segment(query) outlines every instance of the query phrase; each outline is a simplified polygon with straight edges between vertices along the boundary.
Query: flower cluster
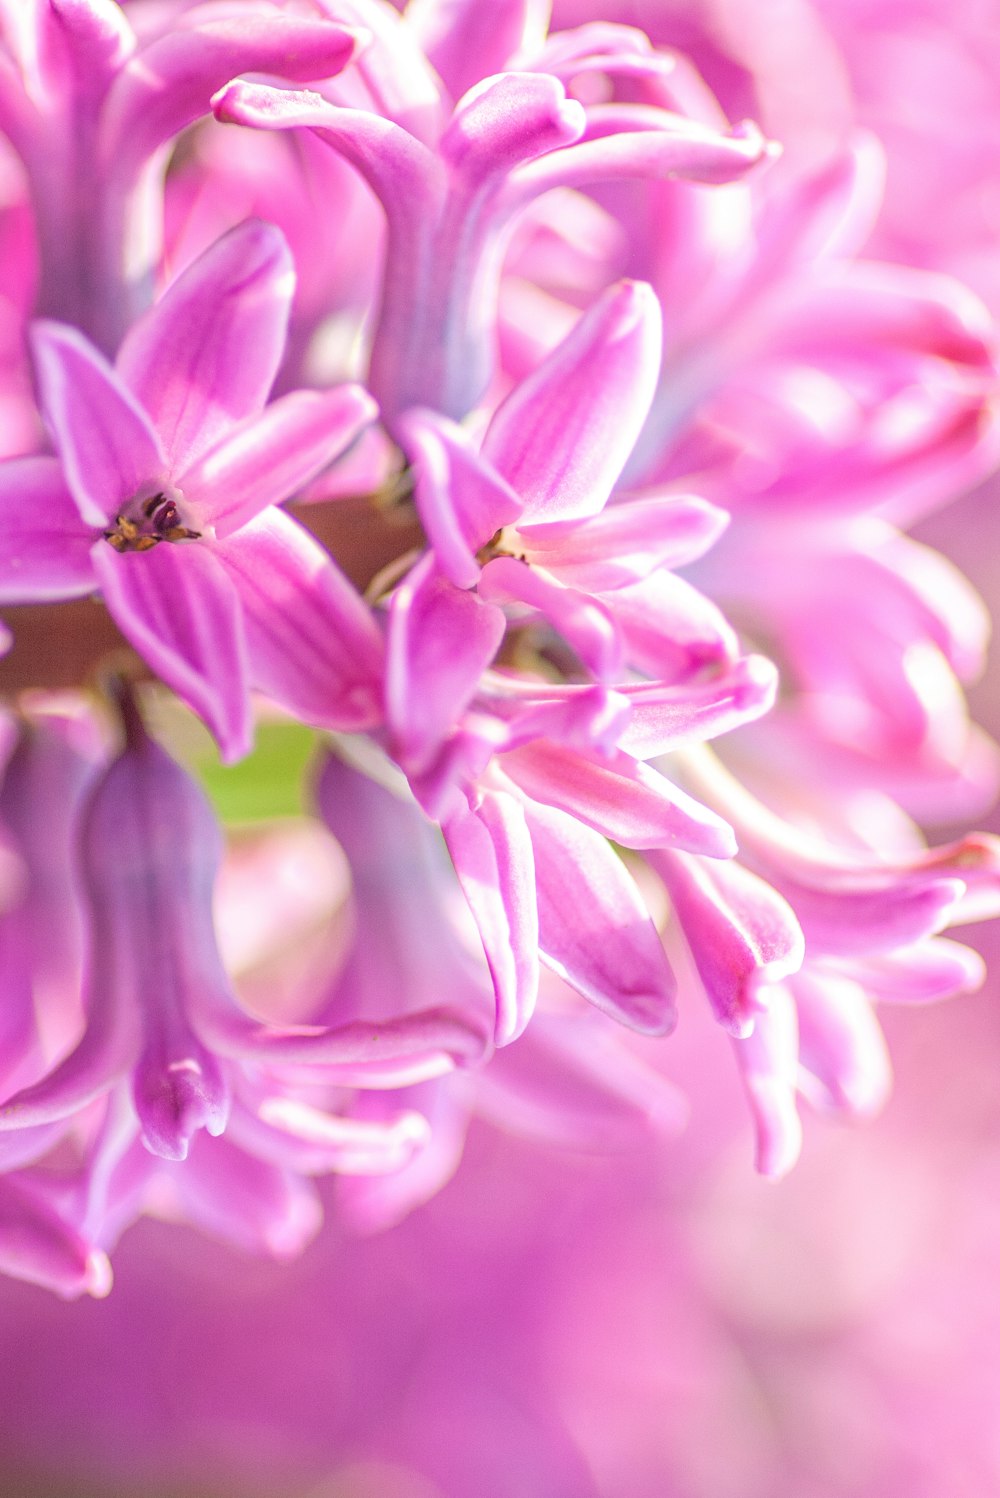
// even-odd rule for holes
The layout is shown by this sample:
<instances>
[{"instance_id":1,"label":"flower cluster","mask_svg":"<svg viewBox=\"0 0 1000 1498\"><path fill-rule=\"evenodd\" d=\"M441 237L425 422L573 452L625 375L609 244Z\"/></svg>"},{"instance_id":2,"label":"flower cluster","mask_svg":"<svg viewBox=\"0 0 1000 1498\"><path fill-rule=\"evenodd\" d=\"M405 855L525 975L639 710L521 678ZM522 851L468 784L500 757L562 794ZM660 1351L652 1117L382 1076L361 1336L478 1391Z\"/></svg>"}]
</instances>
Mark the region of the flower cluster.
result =
<instances>
[{"instance_id":1,"label":"flower cluster","mask_svg":"<svg viewBox=\"0 0 1000 1498\"><path fill-rule=\"evenodd\" d=\"M684 1111L662 1038L683 1006L706 1000L730 1044L754 1121L758 1169L780 1176L801 1148L798 1094L824 1110L863 1115L884 1101L890 1069L874 1005L947 998L981 981L980 959L940 931L1000 911L1000 848L976 834L928 849L915 824L972 817L988 803L998 767L992 746L966 720L961 687L981 663L987 619L962 577L904 529L988 472L998 456L996 335L984 307L943 275L862 258L880 204L880 150L864 135L818 162L788 164L754 124L732 124L690 63L626 24L598 20L562 29L526 0L413 0L399 11L377 0L0 0L4 358L0 373L0 604L5 606L0 952L7 996L0 1020L0 1267L69 1296L110 1288L109 1250L141 1213L186 1220L253 1252L292 1255L319 1226L315 1176L335 1174L341 1211L362 1228L394 1222L451 1176L472 1113L588 1149L680 1124ZM217 815L243 765L259 778L264 744L299 746L310 739L310 822ZM228 770L203 766L195 720L209 731Z\"/></svg>"}]
</instances>

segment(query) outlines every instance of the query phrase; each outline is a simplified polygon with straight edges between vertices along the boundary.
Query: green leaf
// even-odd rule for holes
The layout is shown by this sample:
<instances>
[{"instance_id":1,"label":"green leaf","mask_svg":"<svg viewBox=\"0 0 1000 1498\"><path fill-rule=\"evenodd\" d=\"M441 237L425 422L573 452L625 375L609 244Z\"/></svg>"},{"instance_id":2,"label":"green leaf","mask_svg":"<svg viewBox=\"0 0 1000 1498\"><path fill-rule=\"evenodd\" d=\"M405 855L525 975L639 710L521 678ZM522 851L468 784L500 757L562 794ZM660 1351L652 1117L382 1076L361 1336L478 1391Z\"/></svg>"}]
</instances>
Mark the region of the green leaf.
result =
<instances>
[{"instance_id":1,"label":"green leaf","mask_svg":"<svg viewBox=\"0 0 1000 1498\"><path fill-rule=\"evenodd\" d=\"M214 751L195 757L193 767L223 824L232 826L303 814L306 809L303 798L304 772L313 755L318 739L316 732L300 724L282 721L258 723L255 746L249 756L233 766L222 765Z\"/></svg>"}]
</instances>

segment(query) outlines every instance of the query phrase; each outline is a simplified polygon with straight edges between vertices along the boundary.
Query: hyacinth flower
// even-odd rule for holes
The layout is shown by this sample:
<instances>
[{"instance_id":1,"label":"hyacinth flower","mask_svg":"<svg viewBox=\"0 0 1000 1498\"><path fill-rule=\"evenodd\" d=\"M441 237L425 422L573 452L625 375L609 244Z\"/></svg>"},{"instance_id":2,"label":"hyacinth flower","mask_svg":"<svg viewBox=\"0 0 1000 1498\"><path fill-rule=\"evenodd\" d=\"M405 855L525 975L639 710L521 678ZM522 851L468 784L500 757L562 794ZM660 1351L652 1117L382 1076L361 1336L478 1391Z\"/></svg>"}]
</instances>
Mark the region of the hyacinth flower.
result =
<instances>
[{"instance_id":1,"label":"hyacinth flower","mask_svg":"<svg viewBox=\"0 0 1000 1498\"><path fill-rule=\"evenodd\" d=\"M880 153L864 141L798 181L730 187L725 194L697 194L680 183L650 185L648 211L629 240L631 261L671 309L660 385L625 476L627 482L695 491L730 513L728 530L692 571L692 579L778 657L784 673L784 702L761 735L760 762L793 766L807 753L821 753L828 778L848 791L853 779L880 784L918 816L959 817L984 807L995 783L995 757L966 720L959 682L975 677L981 665L986 632L984 609L954 569L898 531L988 473L997 453L995 331L982 305L964 288L942 277L859 259L881 199ZM521 276L531 272L530 246L518 264ZM742 248L753 232L755 253Z\"/></svg>"},{"instance_id":2,"label":"hyacinth flower","mask_svg":"<svg viewBox=\"0 0 1000 1498\"><path fill-rule=\"evenodd\" d=\"M324 18L290 14L268 0L253 0L236 12L213 5L171 4L149 15L140 4L127 13L111 0L4 0L0 15L4 48L0 70L0 127L25 166L35 225L39 266L38 313L72 323L90 336L104 353L112 356L131 319L151 301L150 280L158 265L161 232L158 186L169 146L179 133L209 111L211 97L226 81L247 70L302 81L324 79L347 64L361 38Z\"/></svg>"},{"instance_id":3,"label":"hyacinth flower","mask_svg":"<svg viewBox=\"0 0 1000 1498\"><path fill-rule=\"evenodd\" d=\"M60 457L15 460L0 471L4 538L0 597L7 601L69 598L99 591L121 631L160 676L208 722L228 760L247 752L252 730L249 687L258 687L307 719L347 729L377 721L381 638L364 605L327 554L275 505L335 458L372 417L375 407L359 387L292 393L265 405L282 350L294 275L287 249L276 229L250 222L233 231L192 265L129 332L113 369L77 330L44 322L33 333L43 410Z\"/></svg>"},{"instance_id":4,"label":"hyacinth flower","mask_svg":"<svg viewBox=\"0 0 1000 1498\"><path fill-rule=\"evenodd\" d=\"M697 639L706 611L697 600L686 619L684 593L672 587L665 569L710 545L724 517L696 500L651 496L603 508L645 416L659 364L659 309L646 288L625 283L597 303L544 365L500 405L478 449L459 427L432 412L409 411L400 426L415 469L414 499L432 548L393 594L388 608L386 681L389 746L427 810L439 819L480 928L498 991L497 1043L519 1035L530 1017L538 982L537 948L563 977L596 1003L641 1029L663 1030L671 1024L673 980L635 885L604 839L637 849L666 844L725 859L736 850L726 825L641 761L689 740L710 737L767 709L775 683L766 661L728 656L720 629L718 655L698 651L678 670L678 638ZM504 671L487 672L508 628L502 604L515 610L515 626L543 652L550 631L569 644L594 686L542 670L515 688ZM631 679L628 620L619 628L616 594L637 581L646 586L642 623L649 655L659 630L676 677L642 686Z\"/></svg>"},{"instance_id":5,"label":"hyacinth flower","mask_svg":"<svg viewBox=\"0 0 1000 1498\"><path fill-rule=\"evenodd\" d=\"M504 249L514 217L541 194L559 186L622 176L676 176L714 183L742 175L766 155L765 143L755 129L709 130L670 111L647 106L617 109L610 120L590 116L553 72L506 72L481 80L456 102L449 117L447 95L412 98L405 79L416 49L403 30L386 21L362 65L378 77L378 105L388 96L404 119L399 124L381 108L351 108L310 92L281 90L237 79L218 93L213 105L217 119L260 129L312 130L355 167L380 201L386 215L386 243L381 298L372 340L368 382L391 432L400 414L418 404L459 420L475 407L490 383L494 371L497 294ZM571 71L577 74L613 72L623 50L634 59L636 34L626 30L603 52L582 47ZM415 72L418 87L426 81L426 68Z\"/></svg>"},{"instance_id":6,"label":"hyacinth flower","mask_svg":"<svg viewBox=\"0 0 1000 1498\"><path fill-rule=\"evenodd\" d=\"M146 734L130 696L121 702L126 746L93 787L80 829L80 881L86 937L85 994L86 1026L78 1043L51 1068L0 1105L1 1157L7 1173L39 1159L68 1127L84 1139L83 1161L76 1172L20 1172L9 1186L17 1201L37 1197L96 1253L112 1247L123 1228L145 1209L180 1211L244 1246L285 1255L298 1250L320 1223L315 1193L302 1178L330 1171L364 1173L398 1170L427 1137L427 1121L411 1106L395 1105L375 1119L343 1111L355 1087L399 1089L482 1055L484 1025L464 1016L457 995L440 995L454 1004L354 1020L342 1009L330 1025L267 1026L239 1009L220 962L212 928L212 885L220 853L215 818L194 783ZM18 1267L8 1253L10 1272L56 1284L42 1263ZM91 1286L68 1281L55 1286L68 1295Z\"/></svg>"},{"instance_id":7,"label":"hyacinth flower","mask_svg":"<svg viewBox=\"0 0 1000 1498\"><path fill-rule=\"evenodd\" d=\"M684 1108L672 1086L618 1044L607 1023L564 993L549 1000L501 1065L485 1051L489 1066L403 1070L357 1093L352 1116L371 1122L389 1119L404 1105L424 1113L430 1126L427 1139L398 1170L337 1175L337 1200L348 1220L368 1231L396 1221L440 1189L458 1166L469 1121L474 1114L505 1115L517 1129L564 1144L601 1149L618 1147L652 1125L660 1131L676 1129ZM443 1000L484 1033L492 1028L494 996L487 966L474 952L462 895L439 835L399 783L392 790L328 753L316 778L316 806L347 856L352 874L351 944L311 1022L342 1032L351 1015L386 1026L396 1045L407 1012L432 1012ZM381 852L390 841L396 852L390 861ZM319 1081L323 1067L311 1066L309 1076Z\"/></svg>"}]
</instances>

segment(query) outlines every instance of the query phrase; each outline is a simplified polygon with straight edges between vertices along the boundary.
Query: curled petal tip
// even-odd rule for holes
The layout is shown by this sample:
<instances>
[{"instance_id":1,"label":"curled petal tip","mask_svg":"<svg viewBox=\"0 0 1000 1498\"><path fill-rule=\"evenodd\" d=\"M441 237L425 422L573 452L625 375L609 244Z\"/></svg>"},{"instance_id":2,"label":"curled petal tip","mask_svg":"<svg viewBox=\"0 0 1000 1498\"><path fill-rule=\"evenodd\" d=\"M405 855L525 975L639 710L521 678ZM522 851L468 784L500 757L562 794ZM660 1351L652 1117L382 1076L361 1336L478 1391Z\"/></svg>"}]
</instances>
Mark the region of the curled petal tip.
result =
<instances>
[{"instance_id":1,"label":"curled petal tip","mask_svg":"<svg viewBox=\"0 0 1000 1498\"><path fill-rule=\"evenodd\" d=\"M108 1296L113 1286L113 1271L106 1253L95 1249L89 1253L86 1260L85 1273L81 1289L95 1299L103 1299Z\"/></svg>"}]
</instances>

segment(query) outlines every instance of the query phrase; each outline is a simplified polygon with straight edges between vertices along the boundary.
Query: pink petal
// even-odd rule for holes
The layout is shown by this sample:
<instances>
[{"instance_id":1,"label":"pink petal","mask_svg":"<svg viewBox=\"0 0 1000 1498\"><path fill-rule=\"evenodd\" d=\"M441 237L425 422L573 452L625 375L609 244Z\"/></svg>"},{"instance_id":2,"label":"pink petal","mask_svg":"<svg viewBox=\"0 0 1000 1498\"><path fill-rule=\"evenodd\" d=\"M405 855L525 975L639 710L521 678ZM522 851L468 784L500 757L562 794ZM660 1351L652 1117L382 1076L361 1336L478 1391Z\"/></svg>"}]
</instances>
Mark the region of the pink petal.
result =
<instances>
[{"instance_id":1,"label":"pink petal","mask_svg":"<svg viewBox=\"0 0 1000 1498\"><path fill-rule=\"evenodd\" d=\"M587 670L600 680L613 680L620 675L622 662L621 643L611 610L600 600L563 585L554 577L513 557L502 556L489 561L483 569L479 582L480 599L500 603L520 603L539 611L563 637L576 653Z\"/></svg>"},{"instance_id":2,"label":"pink petal","mask_svg":"<svg viewBox=\"0 0 1000 1498\"><path fill-rule=\"evenodd\" d=\"M318 726L351 731L374 726L381 716L382 638L370 610L324 550L299 524L281 511L271 509L215 545L212 553L237 597L247 643L248 674L252 685L304 720Z\"/></svg>"},{"instance_id":3,"label":"pink petal","mask_svg":"<svg viewBox=\"0 0 1000 1498\"><path fill-rule=\"evenodd\" d=\"M749 1035L760 1006L757 995L762 985L774 983L798 970L806 954L803 936L793 911L782 897L736 861L711 861L661 850L648 852L647 860L664 881L716 1019L737 1038Z\"/></svg>"},{"instance_id":4,"label":"pink petal","mask_svg":"<svg viewBox=\"0 0 1000 1498\"><path fill-rule=\"evenodd\" d=\"M425 532L443 573L459 588L475 587L481 570L475 553L502 527L518 517L522 505L512 490L477 452L462 427L435 412L416 407L404 413L395 424L399 440L411 462L415 477L414 500Z\"/></svg>"},{"instance_id":5,"label":"pink petal","mask_svg":"<svg viewBox=\"0 0 1000 1498\"><path fill-rule=\"evenodd\" d=\"M580 138L586 126L586 113L576 100L567 99L563 85L549 74L507 72L495 77L484 77L461 99L438 147L452 172L460 176L469 187L479 192L490 181L502 181L515 167Z\"/></svg>"},{"instance_id":6,"label":"pink petal","mask_svg":"<svg viewBox=\"0 0 1000 1498\"><path fill-rule=\"evenodd\" d=\"M716 858L730 858L737 851L732 829L721 818L679 789L659 772L622 754L599 759L548 741L538 741L503 754L502 769L533 798L569 814L623 846L640 849L667 846Z\"/></svg>"},{"instance_id":7,"label":"pink petal","mask_svg":"<svg viewBox=\"0 0 1000 1498\"><path fill-rule=\"evenodd\" d=\"M708 670L723 671L737 659L740 647L737 636L717 605L680 576L660 570L637 582L616 589L613 601L615 622L623 638L627 660L638 671L663 683L691 680Z\"/></svg>"},{"instance_id":8,"label":"pink petal","mask_svg":"<svg viewBox=\"0 0 1000 1498\"><path fill-rule=\"evenodd\" d=\"M564 520L597 514L603 507L632 450L649 409L659 376L661 345L661 313L653 289L641 283L624 282L606 292L536 371L518 385L497 410L484 439L483 452L524 501L524 519L531 522Z\"/></svg>"},{"instance_id":9,"label":"pink petal","mask_svg":"<svg viewBox=\"0 0 1000 1498\"><path fill-rule=\"evenodd\" d=\"M144 553L118 554L102 540L92 548L93 565L106 603L120 629L158 675L205 721L219 742L224 759L229 763L248 752L252 738L252 719L247 683L246 650L239 598L218 555L206 542L163 543Z\"/></svg>"},{"instance_id":10,"label":"pink petal","mask_svg":"<svg viewBox=\"0 0 1000 1498\"><path fill-rule=\"evenodd\" d=\"M101 529L111 522L122 505L146 484L166 474L166 465L159 441L144 411L97 350L77 330L50 321L33 325L31 341L38 372L42 410L57 447L69 487L85 522Z\"/></svg>"},{"instance_id":11,"label":"pink petal","mask_svg":"<svg viewBox=\"0 0 1000 1498\"><path fill-rule=\"evenodd\" d=\"M820 973L807 969L796 976L791 985L798 1011L800 1065L805 1076L800 1077L800 1088L814 1106L855 1116L869 1116L879 1111L888 1099L892 1082L892 1071L885 1039L866 995L858 983L830 972Z\"/></svg>"},{"instance_id":12,"label":"pink petal","mask_svg":"<svg viewBox=\"0 0 1000 1498\"><path fill-rule=\"evenodd\" d=\"M66 486L58 461L47 458L23 458L0 464L0 600L6 603L37 602L69 598L93 592L97 587L90 555L94 530L83 522L78 508Z\"/></svg>"},{"instance_id":13,"label":"pink petal","mask_svg":"<svg viewBox=\"0 0 1000 1498\"><path fill-rule=\"evenodd\" d=\"M495 1041L500 1046L516 1038L528 1023L536 1001L538 980L538 924L532 846L523 812L513 797L504 793L486 792L477 806L460 809L449 817L442 829L459 880L475 920L493 980L497 1003Z\"/></svg>"},{"instance_id":14,"label":"pink petal","mask_svg":"<svg viewBox=\"0 0 1000 1498\"><path fill-rule=\"evenodd\" d=\"M252 10L235 17L184 25L183 16L175 28L143 48L132 64L122 71L108 94L103 111L102 144L108 158L120 170L129 165L134 172L159 146L209 111L212 95L227 81L244 72L276 73L296 82L320 79L336 74L348 63L356 47L357 34L329 22L272 13L255 15Z\"/></svg>"},{"instance_id":15,"label":"pink petal","mask_svg":"<svg viewBox=\"0 0 1000 1498\"><path fill-rule=\"evenodd\" d=\"M640 759L652 758L719 736L761 716L773 706L777 687L777 672L771 663L761 656L750 656L736 662L733 667L706 681L696 681L675 686L646 685L621 687L620 691L632 707L631 715L618 740L619 748Z\"/></svg>"},{"instance_id":16,"label":"pink petal","mask_svg":"<svg viewBox=\"0 0 1000 1498\"><path fill-rule=\"evenodd\" d=\"M506 622L503 611L481 601L474 593L457 588L437 571L433 555L428 554L411 572L395 592L389 608L386 661L386 691L387 719L404 762L418 770L432 757L451 728L469 704L504 637Z\"/></svg>"},{"instance_id":17,"label":"pink petal","mask_svg":"<svg viewBox=\"0 0 1000 1498\"><path fill-rule=\"evenodd\" d=\"M232 426L262 410L283 354L295 278L291 254L280 230L252 219L230 231L197 258L126 335L116 361L117 372L154 422L174 479L226 435Z\"/></svg>"},{"instance_id":18,"label":"pink petal","mask_svg":"<svg viewBox=\"0 0 1000 1498\"><path fill-rule=\"evenodd\" d=\"M84 1293L102 1299L110 1292L112 1281L111 1268L105 1254L94 1248L77 1229L58 1214L45 1191L28 1176L8 1175L0 1179L0 1270L16 1278L45 1287L66 1299L75 1299Z\"/></svg>"},{"instance_id":19,"label":"pink petal","mask_svg":"<svg viewBox=\"0 0 1000 1498\"><path fill-rule=\"evenodd\" d=\"M639 1033L663 1035L675 1024L675 983L661 941L633 879L609 844L574 818L554 809L529 803L525 813L532 840L537 871L539 946L545 963L599 1009Z\"/></svg>"},{"instance_id":20,"label":"pink petal","mask_svg":"<svg viewBox=\"0 0 1000 1498\"><path fill-rule=\"evenodd\" d=\"M767 991L766 1010L758 1016L752 1035L732 1042L737 1063L747 1095L755 1127L756 1145L756 1170L773 1180L784 1176L797 1162L802 1146L802 1128L796 1102L796 1085L798 1070L798 1033L796 1009L791 995L784 986L778 985Z\"/></svg>"},{"instance_id":21,"label":"pink petal","mask_svg":"<svg viewBox=\"0 0 1000 1498\"><path fill-rule=\"evenodd\" d=\"M982 986L986 976L986 965L981 955L973 949L945 938L929 938L916 945L879 956L852 960L850 970L869 996L881 1002L909 1004L931 1003L974 992Z\"/></svg>"},{"instance_id":22,"label":"pink petal","mask_svg":"<svg viewBox=\"0 0 1000 1498\"><path fill-rule=\"evenodd\" d=\"M580 523L571 521L518 525L518 534L527 561L554 571L565 584L596 592L615 589L640 579L659 568L687 565L711 547L729 521L726 512L703 500L676 495L625 500Z\"/></svg>"},{"instance_id":23,"label":"pink petal","mask_svg":"<svg viewBox=\"0 0 1000 1498\"><path fill-rule=\"evenodd\" d=\"M726 135L689 121L681 121L662 110L632 106L608 106L603 118L593 106L587 113L593 135L551 156L518 169L511 186L521 201L557 186L584 187L605 179L636 177L658 180L676 178L717 184L738 179L773 151L756 126L745 122ZM608 131L598 136L597 129Z\"/></svg>"},{"instance_id":24,"label":"pink petal","mask_svg":"<svg viewBox=\"0 0 1000 1498\"><path fill-rule=\"evenodd\" d=\"M455 100L481 78L502 72L506 63L525 46L526 40L545 30L544 5L540 7L537 0L491 0L488 26L483 24L484 16L481 0L410 0L406 12L407 29L416 34L423 52Z\"/></svg>"},{"instance_id":25,"label":"pink petal","mask_svg":"<svg viewBox=\"0 0 1000 1498\"><path fill-rule=\"evenodd\" d=\"M377 415L376 405L359 385L343 385L327 391L298 391L287 394L229 432L179 476L177 482L204 528L212 527L219 538L229 535L270 505L283 502L335 460Z\"/></svg>"}]
</instances>

